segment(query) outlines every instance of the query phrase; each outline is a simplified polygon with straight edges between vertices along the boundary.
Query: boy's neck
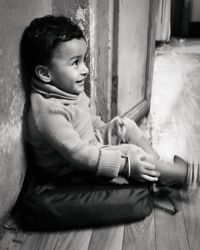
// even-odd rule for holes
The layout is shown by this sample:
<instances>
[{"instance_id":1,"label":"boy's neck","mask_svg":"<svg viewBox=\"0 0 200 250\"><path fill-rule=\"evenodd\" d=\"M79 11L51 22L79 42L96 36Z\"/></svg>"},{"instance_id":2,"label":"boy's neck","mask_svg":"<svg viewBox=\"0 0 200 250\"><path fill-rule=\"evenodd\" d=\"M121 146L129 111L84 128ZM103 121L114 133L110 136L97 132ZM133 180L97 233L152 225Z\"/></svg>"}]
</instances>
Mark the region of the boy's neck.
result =
<instances>
[{"instance_id":1,"label":"boy's neck","mask_svg":"<svg viewBox=\"0 0 200 250\"><path fill-rule=\"evenodd\" d=\"M43 81L33 78L32 81L32 88L37 92L38 92L43 95L49 98L49 97L62 98L70 100L77 100L79 98L80 94L77 95L66 92L62 90L51 84L42 82Z\"/></svg>"}]
</instances>

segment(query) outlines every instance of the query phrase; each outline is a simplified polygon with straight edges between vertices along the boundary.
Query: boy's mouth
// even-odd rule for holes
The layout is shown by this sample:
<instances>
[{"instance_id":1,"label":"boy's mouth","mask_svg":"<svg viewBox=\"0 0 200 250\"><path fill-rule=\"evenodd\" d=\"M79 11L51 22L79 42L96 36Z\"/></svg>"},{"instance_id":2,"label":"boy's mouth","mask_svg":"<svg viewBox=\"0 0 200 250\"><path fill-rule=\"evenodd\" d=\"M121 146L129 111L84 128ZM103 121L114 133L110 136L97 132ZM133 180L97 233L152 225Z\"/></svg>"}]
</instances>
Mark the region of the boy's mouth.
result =
<instances>
[{"instance_id":1,"label":"boy's mouth","mask_svg":"<svg viewBox=\"0 0 200 250\"><path fill-rule=\"evenodd\" d=\"M81 80L75 82L78 83L80 84L80 83L84 84L85 79Z\"/></svg>"}]
</instances>

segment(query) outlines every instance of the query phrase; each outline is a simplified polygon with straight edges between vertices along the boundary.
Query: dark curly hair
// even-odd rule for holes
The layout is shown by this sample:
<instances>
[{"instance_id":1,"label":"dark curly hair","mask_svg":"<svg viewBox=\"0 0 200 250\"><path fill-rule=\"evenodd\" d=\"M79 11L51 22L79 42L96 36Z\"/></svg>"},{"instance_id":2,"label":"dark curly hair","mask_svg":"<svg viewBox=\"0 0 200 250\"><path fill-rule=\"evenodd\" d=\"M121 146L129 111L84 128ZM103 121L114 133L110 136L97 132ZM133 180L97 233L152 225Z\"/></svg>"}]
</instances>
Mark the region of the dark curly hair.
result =
<instances>
[{"instance_id":1,"label":"dark curly hair","mask_svg":"<svg viewBox=\"0 0 200 250\"><path fill-rule=\"evenodd\" d=\"M25 30L22 37L21 44L21 57L23 61L23 65L26 69L31 77L35 76L35 67L38 65L47 65L50 61L53 55L54 49L62 42L68 41L74 39L81 39L81 38L85 39L84 35L82 31L78 25L72 22L70 18L63 16L58 16L49 15L39 18L35 18Z\"/></svg>"}]
</instances>

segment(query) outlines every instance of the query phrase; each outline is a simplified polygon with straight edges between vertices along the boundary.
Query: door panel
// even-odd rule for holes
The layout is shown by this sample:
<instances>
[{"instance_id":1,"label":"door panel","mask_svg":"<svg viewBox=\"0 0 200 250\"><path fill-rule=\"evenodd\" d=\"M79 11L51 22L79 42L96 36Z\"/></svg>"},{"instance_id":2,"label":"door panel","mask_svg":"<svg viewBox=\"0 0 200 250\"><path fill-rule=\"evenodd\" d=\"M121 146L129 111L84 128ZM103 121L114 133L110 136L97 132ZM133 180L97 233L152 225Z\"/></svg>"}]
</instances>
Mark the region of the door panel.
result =
<instances>
[{"instance_id":1,"label":"door panel","mask_svg":"<svg viewBox=\"0 0 200 250\"><path fill-rule=\"evenodd\" d=\"M133 108L140 103L145 99L146 79L147 48L148 42L149 16L149 9L150 1L142 0L119 0L119 19L118 52L118 105L117 103L118 110L118 114L121 115Z\"/></svg>"},{"instance_id":2,"label":"door panel","mask_svg":"<svg viewBox=\"0 0 200 250\"><path fill-rule=\"evenodd\" d=\"M96 106L96 113L102 117L104 121L108 121L113 117L117 115L126 115L135 120L139 120L142 116L146 115L149 109L151 90L155 41L155 34L156 27L155 23L157 0L93 0L92 3L96 2L93 13L97 13L96 18L95 34L96 42L92 43L91 51L97 51L91 55L96 57L96 76L95 81L98 83L92 85L97 87L93 88L92 94L94 93L91 97ZM93 72L95 68L89 68Z\"/></svg>"}]
</instances>

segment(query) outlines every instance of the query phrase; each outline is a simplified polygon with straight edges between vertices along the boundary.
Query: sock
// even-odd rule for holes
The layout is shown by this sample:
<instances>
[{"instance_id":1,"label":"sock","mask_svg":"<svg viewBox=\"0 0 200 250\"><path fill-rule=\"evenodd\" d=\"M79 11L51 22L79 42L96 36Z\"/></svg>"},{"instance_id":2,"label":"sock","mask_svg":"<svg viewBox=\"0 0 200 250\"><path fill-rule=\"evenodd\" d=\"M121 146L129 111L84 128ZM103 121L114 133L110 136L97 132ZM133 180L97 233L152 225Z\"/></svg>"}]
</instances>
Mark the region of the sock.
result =
<instances>
[{"instance_id":1,"label":"sock","mask_svg":"<svg viewBox=\"0 0 200 250\"><path fill-rule=\"evenodd\" d=\"M197 189L198 186L200 181L199 170L199 165L197 161L195 161L191 163L190 161L188 164L188 170L186 184L189 189Z\"/></svg>"},{"instance_id":2,"label":"sock","mask_svg":"<svg viewBox=\"0 0 200 250\"><path fill-rule=\"evenodd\" d=\"M185 188L188 189L193 190L197 188L199 184L200 180L199 168L199 164L197 160L193 160L193 161L188 163L179 157L178 156L174 156L174 162L178 164L185 165L187 165L187 172Z\"/></svg>"},{"instance_id":3,"label":"sock","mask_svg":"<svg viewBox=\"0 0 200 250\"><path fill-rule=\"evenodd\" d=\"M163 162L158 160L157 162L156 160L156 168L160 173L159 179L158 182L159 184L167 186L180 187L184 187L186 184L188 168L186 163L183 161L179 161L174 163L174 164Z\"/></svg>"}]
</instances>

